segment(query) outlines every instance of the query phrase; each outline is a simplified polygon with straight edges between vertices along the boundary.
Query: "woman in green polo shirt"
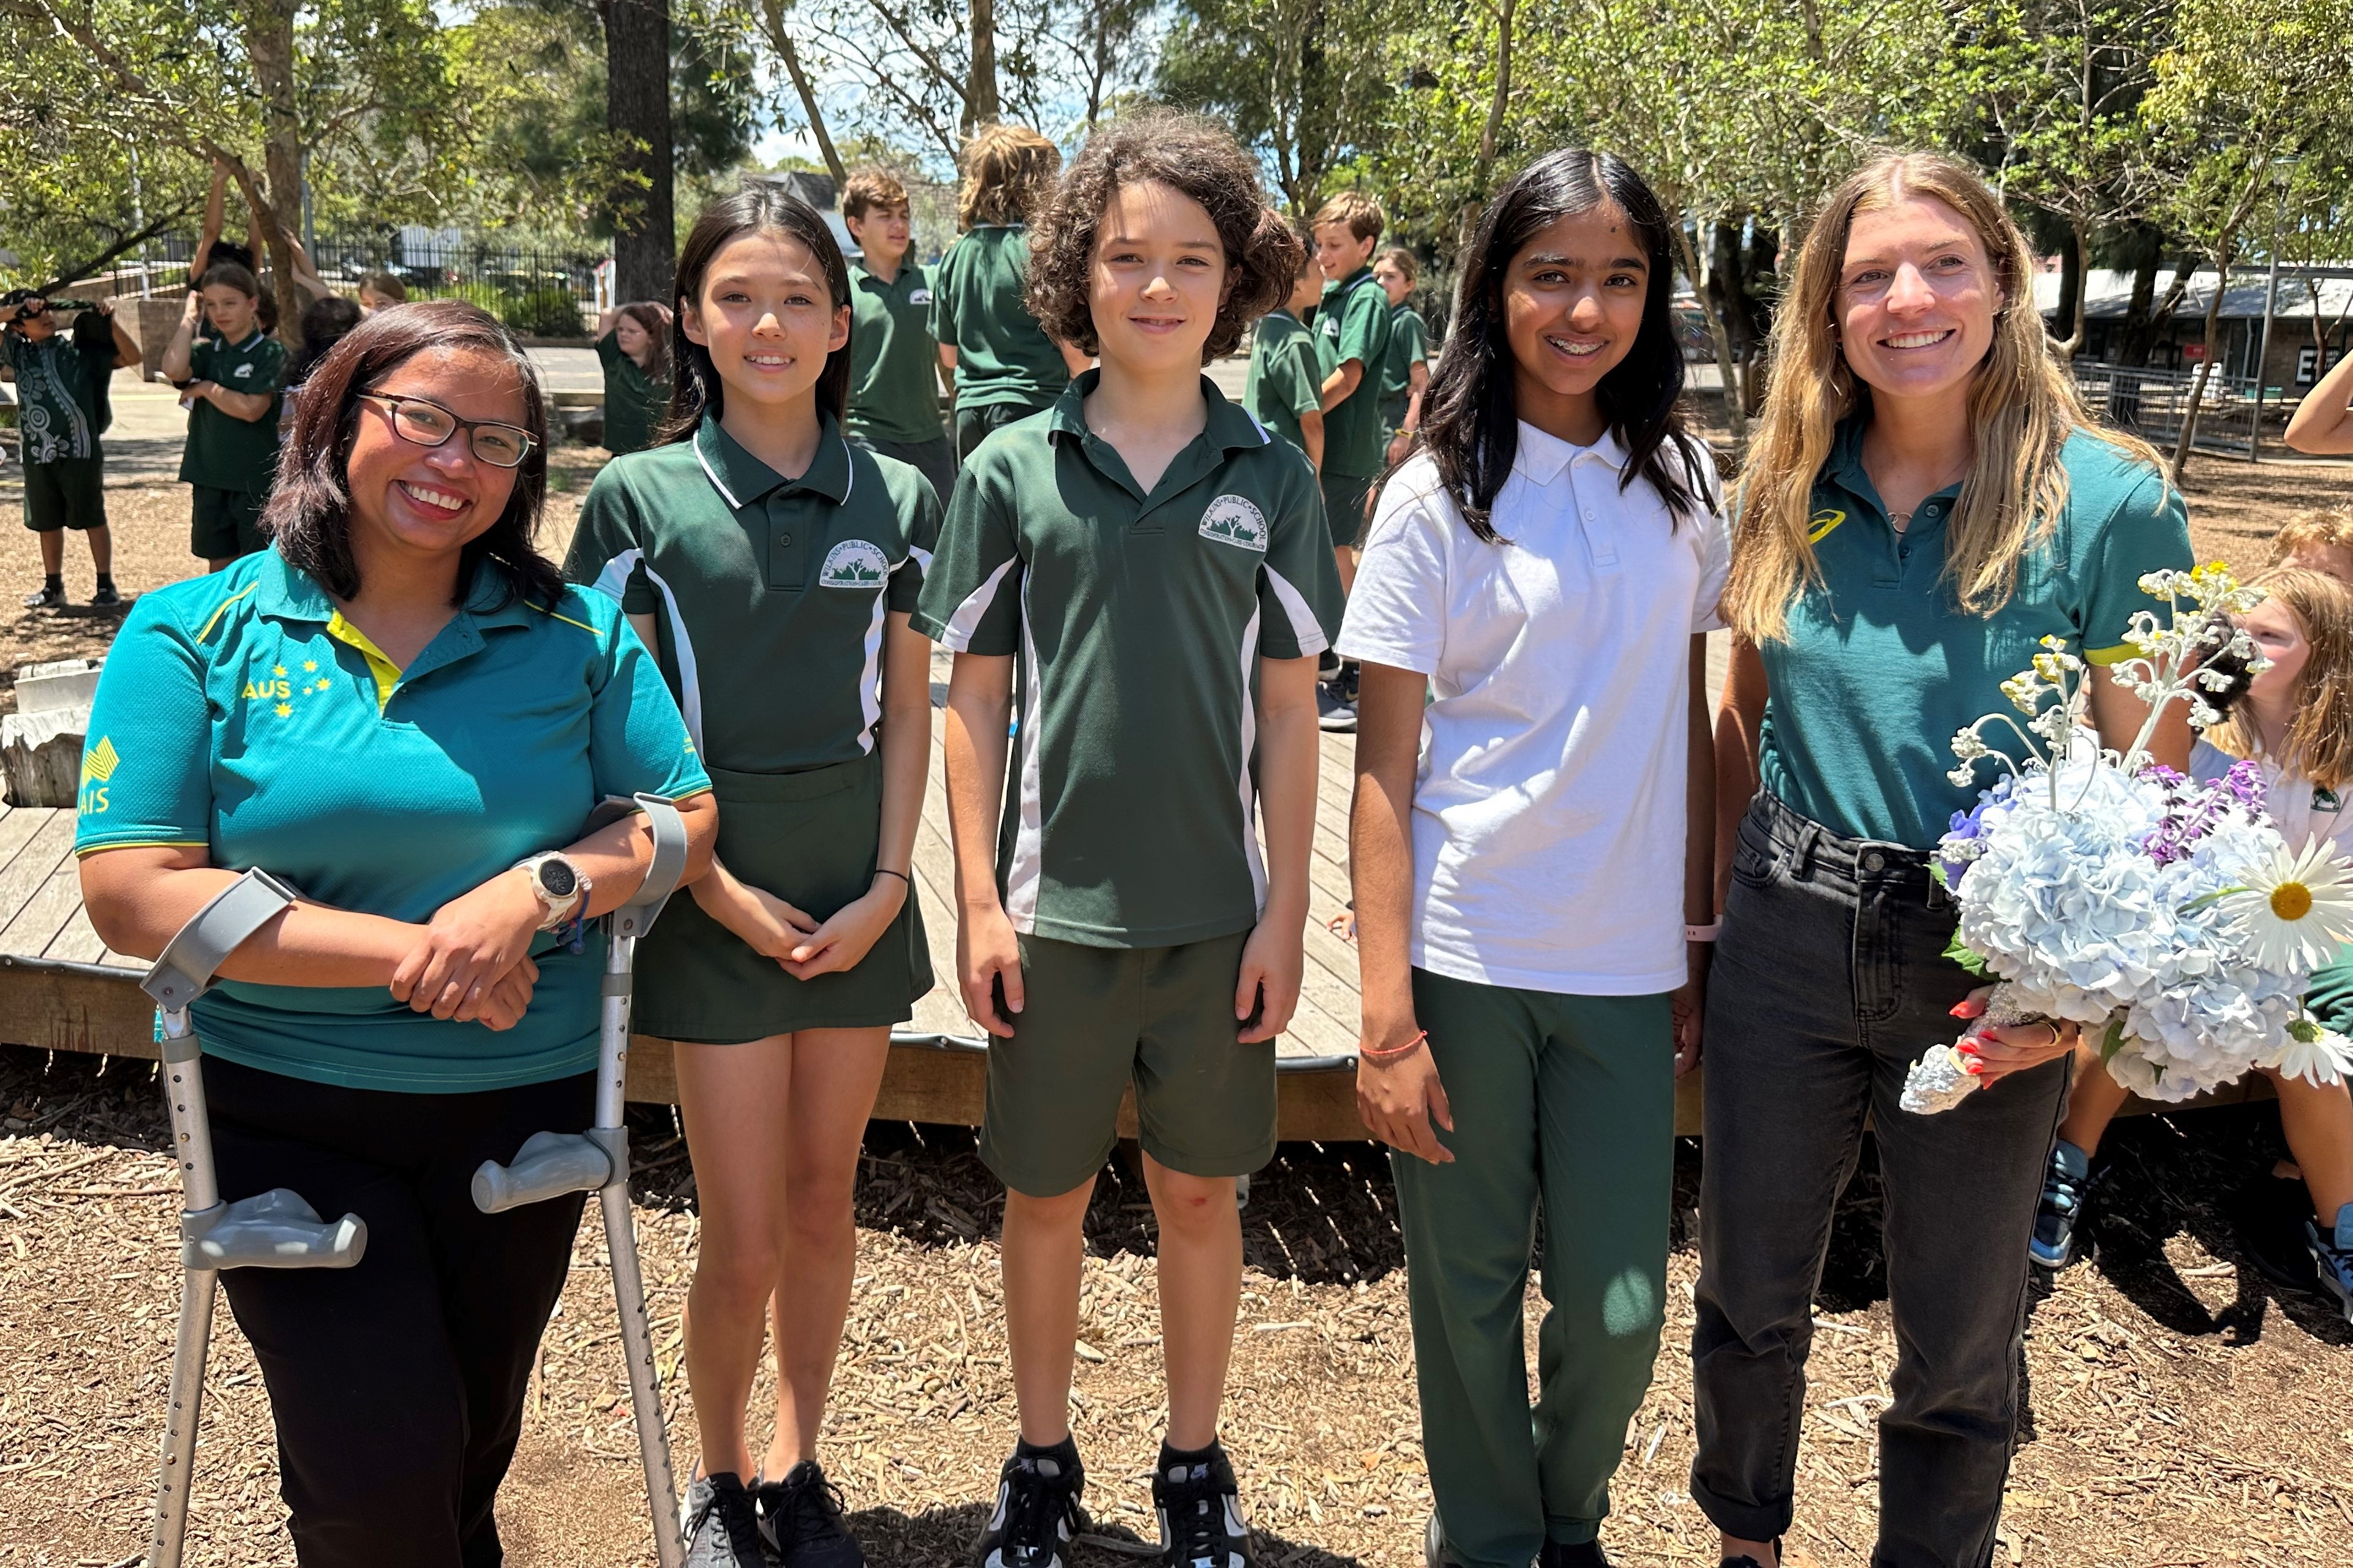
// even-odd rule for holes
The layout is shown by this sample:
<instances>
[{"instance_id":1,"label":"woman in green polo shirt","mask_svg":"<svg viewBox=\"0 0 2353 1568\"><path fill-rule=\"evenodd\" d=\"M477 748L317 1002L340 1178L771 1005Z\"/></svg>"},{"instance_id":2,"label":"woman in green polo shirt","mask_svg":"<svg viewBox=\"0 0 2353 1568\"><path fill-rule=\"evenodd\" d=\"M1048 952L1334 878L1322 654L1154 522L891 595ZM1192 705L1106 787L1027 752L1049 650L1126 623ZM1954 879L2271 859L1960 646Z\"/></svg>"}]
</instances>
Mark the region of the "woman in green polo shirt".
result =
<instances>
[{"instance_id":1,"label":"woman in green polo shirt","mask_svg":"<svg viewBox=\"0 0 2353 1568\"><path fill-rule=\"evenodd\" d=\"M1927 1117L1898 1108L1907 1064L1957 1028L1948 1012L1978 982L1944 955L1957 917L1927 870L1927 852L1978 790L1948 780L1950 738L1964 723L2008 705L1999 687L2052 635L2098 666L2120 657L2142 574L2191 564L2183 505L2145 443L2094 426L2048 346L2031 293L2032 254L1997 195L1957 161L1920 153L1875 159L1830 195L1799 254L1775 321L1773 386L1740 483L1724 618L1736 637L1718 734L1721 917L1704 1019L1705 1138L1694 1364L1698 1427L1692 1493L1721 1533L1727 1568L1778 1568L1778 1538L1789 1529L1812 1305L1836 1202L1871 1120L1887 1201L1883 1232L1897 1346L1893 1404L1879 1416L1880 1563L1982 1564L1991 1552L2015 1428L2028 1238L2066 1088L2074 1029L2036 1022L1997 1031L1985 1047L1990 1085L1957 1110ZM2092 718L2106 744L2128 746L2147 710L2105 678L2093 684ZM2172 767L2187 765L2188 725L2174 714L2152 749Z\"/></svg>"},{"instance_id":2,"label":"woman in green polo shirt","mask_svg":"<svg viewBox=\"0 0 2353 1568\"><path fill-rule=\"evenodd\" d=\"M636 301L615 307L599 317L595 346L603 370L605 388L603 438L607 449L616 457L652 446L655 429L667 411L670 396L670 310L657 301Z\"/></svg>"},{"instance_id":3,"label":"woman in green polo shirt","mask_svg":"<svg viewBox=\"0 0 2353 1568\"><path fill-rule=\"evenodd\" d=\"M758 1568L764 1533L799 1568L853 1568L861 1560L815 1452L856 1259L851 1201L860 1144L888 1055L890 1032L933 981L910 875L930 743L929 643L907 624L939 531L939 500L915 468L848 441L841 428L852 370L852 280L823 216L783 190L762 186L720 200L703 210L681 251L672 355L679 375L667 443L607 465L587 496L565 573L618 597L674 683L728 822L712 875L673 905L640 951L635 1026L672 1041L702 1221L686 1352L702 1449L687 1502L691 1568ZM778 1368L775 1432L756 1466L745 1419L773 1295Z\"/></svg>"},{"instance_id":4,"label":"woman in green polo shirt","mask_svg":"<svg viewBox=\"0 0 2353 1568\"><path fill-rule=\"evenodd\" d=\"M681 798L697 877L715 836L715 807L677 710L645 649L607 599L569 589L533 549L545 479L543 408L522 347L488 314L446 300L375 316L342 341L312 375L292 437L295 462L271 506L273 548L142 597L111 651L92 710L76 838L91 922L114 952L149 957L244 868L263 867L306 895L222 964L223 983L196 1002L221 1196L230 1202L281 1186L367 1224L365 1256L348 1271L228 1270L221 1282L259 1359L272 1406L290 1539L303 1568L436 1568L500 1560L493 1501L519 1435L533 1352L565 1278L581 1196L485 1215L468 1187L483 1160L511 1161L533 1132L586 1126L593 1108L604 938L580 924L633 893L649 859L649 836L629 820L582 834L601 800L644 792Z\"/></svg>"}]
</instances>

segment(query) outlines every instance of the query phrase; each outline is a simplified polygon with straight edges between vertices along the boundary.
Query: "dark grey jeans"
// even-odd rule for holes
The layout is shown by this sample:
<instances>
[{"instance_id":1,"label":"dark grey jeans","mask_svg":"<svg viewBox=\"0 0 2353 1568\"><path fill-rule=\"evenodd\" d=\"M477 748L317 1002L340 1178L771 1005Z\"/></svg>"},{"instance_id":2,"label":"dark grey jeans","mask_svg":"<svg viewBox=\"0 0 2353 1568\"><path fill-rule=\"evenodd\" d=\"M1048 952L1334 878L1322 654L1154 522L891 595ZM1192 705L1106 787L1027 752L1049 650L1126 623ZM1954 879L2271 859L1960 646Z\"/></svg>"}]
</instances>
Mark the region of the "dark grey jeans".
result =
<instances>
[{"instance_id":1,"label":"dark grey jeans","mask_svg":"<svg viewBox=\"0 0 2353 1568\"><path fill-rule=\"evenodd\" d=\"M1983 1568L1990 1563L2016 1421L2029 1237L2071 1069L2064 1058L2007 1079L1933 1117L1902 1111L1897 1101L1908 1064L1959 1030L1947 1010L1978 982L1943 955L1956 919L1916 850L1839 837L1761 794L1743 822L1707 998L1701 1257L1693 1349L1698 1443L1691 1487L1695 1500L1717 1528L1742 1539L1772 1540L1790 1527L1815 1293L1823 1268L1834 1203L1855 1165L1867 1117L1876 1135L1884 1194L1883 1241L1897 1354L1890 1406L1879 1417L1881 1524L1872 1568Z\"/></svg>"}]
</instances>

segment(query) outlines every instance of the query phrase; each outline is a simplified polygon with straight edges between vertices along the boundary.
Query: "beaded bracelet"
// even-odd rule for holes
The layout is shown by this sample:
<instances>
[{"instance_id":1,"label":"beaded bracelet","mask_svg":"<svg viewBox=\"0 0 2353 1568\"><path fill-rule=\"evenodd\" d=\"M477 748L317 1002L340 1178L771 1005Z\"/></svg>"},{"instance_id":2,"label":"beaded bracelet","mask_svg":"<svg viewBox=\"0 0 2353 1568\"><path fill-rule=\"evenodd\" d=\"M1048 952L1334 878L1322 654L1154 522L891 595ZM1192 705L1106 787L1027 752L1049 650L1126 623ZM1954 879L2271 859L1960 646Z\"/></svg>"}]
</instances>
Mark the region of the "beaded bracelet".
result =
<instances>
[{"instance_id":1,"label":"beaded bracelet","mask_svg":"<svg viewBox=\"0 0 2353 1568\"><path fill-rule=\"evenodd\" d=\"M1402 1059L1421 1047L1428 1037L1428 1030L1423 1030L1400 1044L1390 1047L1375 1048L1360 1047L1359 1053L1360 1060L1374 1066L1385 1066Z\"/></svg>"}]
</instances>

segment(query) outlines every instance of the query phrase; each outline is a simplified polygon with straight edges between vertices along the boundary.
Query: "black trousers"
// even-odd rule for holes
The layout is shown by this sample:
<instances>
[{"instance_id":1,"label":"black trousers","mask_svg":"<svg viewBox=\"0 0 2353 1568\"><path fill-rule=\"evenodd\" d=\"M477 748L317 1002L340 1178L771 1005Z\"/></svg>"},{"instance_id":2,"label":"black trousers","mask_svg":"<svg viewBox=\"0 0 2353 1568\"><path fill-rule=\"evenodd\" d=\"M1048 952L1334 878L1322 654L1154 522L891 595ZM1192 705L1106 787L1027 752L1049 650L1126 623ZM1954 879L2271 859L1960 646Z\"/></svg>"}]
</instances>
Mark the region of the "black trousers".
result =
<instances>
[{"instance_id":1,"label":"black trousers","mask_svg":"<svg viewBox=\"0 0 2353 1568\"><path fill-rule=\"evenodd\" d=\"M1884 1190L1883 1243L1897 1359L1890 1382L1893 1403L1878 1417L1881 1519L1872 1568L1983 1568L1991 1560L2018 1413L2017 1380L2031 1226L2069 1077L2066 1058L2010 1077L1935 1116L1905 1112L1897 1102L1909 1063L1960 1029L1947 1010L1980 982L1943 955L1957 919L1916 851L1840 837L1761 794L1743 822L1707 998L1701 1256L1693 1348L1697 1441L1691 1492L1712 1523L1740 1539L1772 1540L1790 1528L1815 1292L1822 1274L1835 1202L1858 1159L1866 1116L1874 1129Z\"/></svg>"},{"instance_id":2,"label":"black trousers","mask_svg":"<svg viewBox=\"0 0 2353 1568\"><path fill-rule=\"evenodd\" d=\"M484 1159L509 1161L532 1132L584 1129L594 1111L593 1073L514 1089L459 1094L409 1094L321 1085L210 1058L204 1064L221 1194L231 1201L280 1186L291 1188L327 1218L355 1212L369 1227L364 1261L349 1270L229 1269L221 1278L237 1323L254 1345L272 1405L291 1538L303 1568L494 1568L502 1562L492 1502L516 1447L533 1352L562 1289L585 1198L575 1195L489 1216L472 1205L470 1174Z\"/></svg>"}]
</instances>

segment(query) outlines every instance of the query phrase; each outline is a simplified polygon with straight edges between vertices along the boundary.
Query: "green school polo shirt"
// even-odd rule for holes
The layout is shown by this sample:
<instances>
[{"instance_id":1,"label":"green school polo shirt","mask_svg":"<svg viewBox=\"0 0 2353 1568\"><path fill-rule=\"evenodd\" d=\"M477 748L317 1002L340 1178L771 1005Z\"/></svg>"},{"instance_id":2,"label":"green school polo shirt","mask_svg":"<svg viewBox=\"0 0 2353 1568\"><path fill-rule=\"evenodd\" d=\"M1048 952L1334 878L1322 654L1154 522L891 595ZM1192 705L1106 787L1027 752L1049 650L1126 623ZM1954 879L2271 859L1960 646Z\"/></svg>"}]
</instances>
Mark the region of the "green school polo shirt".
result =
<instances>
[{"instance_id":1,"label":"green school polo shirt","mask_svg":"<svg viewBox=\"0 0 2353 1568\"><path fill-rule=\"evenodd\" d=\"M616 456L640 450L652 444L653 430L669 407L671 388L668 380L651 377L618 346L617 332L607 332L595 344L604 372L605 394L603 431L605 447Z\"/></svg>"},{"instance_id":2,"label":"green school polo shirt","mask_svg":"<svg viewBox=\"0 0 2353 1568\"><path fill-rule=\"evenodd\" d=\"M0 363L15 373L23 460L31 465L101 456L100 436L109 422L105 392L118 355L110 330L104 336L57 331L37 343L13 328L0 330Z\"/></svg>"},{"instance_id":3,"label":"green school polo shirt","mask_svg":"<svg viewBox=\"0 0 2353 1568\"><path fill-rule=\"evenodd\" d=\"M191 349L191 379L214 382L230 392L269 395L270 405L259 421L248 421L232 416L206 401L198 401L191 410L179 480L237 492L260 493L271 488L280 444L280 390L289 356L284 343L257 328L241 344L228 345L215 340L198 340Z\"/></svg>"},{"instance_id":4,"label":"green school polo shirt","mask_svg":"<svg viewBox=\"0 0 2353 1568\"><path fill-rule=\"evenodd\" d=\"M1944 576L1946 527L1958 486L1926 500L1903 536L1895 533L1861 459L1862 424L1845 421L1813 491L1811 536L1821 579L1790 606L1787 638L1761 647L1769 688L1759 755L1763 784L1791 808L1842 836L1929 848L1994 780L1994 764L1982 765L1970 786L1951 784L1952 736L1985 713L2010 710L1999 684L2027 667L2042 637L2053 634L2097 665L2127 656L2124 638L2133 612L2163 607L2137 585L2143 574L2192 565L2184 504L2160 474L2093 435L2077 433L2062 450L2070 496L2053 528L2024 552L2012 597L1989 617L1961 612ZM1985 736L2000 746L1999 726Z\"/></svg>"},{"instance_id":5,"label":"green school polo shirt","mask_svg":"<svg viewBox=\"0 0 2353 1568\"><path fill-rule=\"evenodd\" d=\"M1364 373L1356 391L1326 413L1324 472L1362 478L1377 475L1384 468L1379 408L1382 371L1388 348L1390 306L1368 265L1342 280L1326 285L1317 313L1317 329L1324 342L1325 358L1335 369L1353 360L1362 364Z\"/></svg>"},{"instance_id":6,"label":"green school polo shirt","mask_svg":"<svg viewBox=\"0 0 2353 1568\"><path fill-rule=\"evenodd\" d=\"M610 600L569 590L549 609L507 598L495 567L477 571L468 603L403 671L347 622L318 583L268 549L216 573L142 595L111 647L97 692L82 764L76 852L138 845L205 846L216 867L262 867L327 904L415 922L528 855L575 842L600 800L643 792L682 798L709 785L658 672ZM315 988L224 981L195 1004L195 1029L208 1053L308 1081L411 1092L467 1092L545 1080L591 1069L596 1052L603 939L593 931L576 955L543 935L533 942L541 974L524 1020L504 1033L414 1012L381 988Z\"/></svg>"},{"instance_id":7,"label":"green school polo shirt","mask_svg":"<svg viewBox=\"0 0 2353 1568\"><path fill-rule=\"evenodd\" d=\"M956 351L955 405L961 408L1008 404L1041 407L1053 402L1071 380L1064 360L1024 302L1029 237L1025 225L980 225L957 238L944 255L932 279L931 332L936 343Z\"/></svg>"},{"instance_id":8,"label":"green school polo shirt","mask_svg":"<svg viewBox=\"0 0 2353 1568\"><path fill-rule=\"evenodd\" d=\"M610 462L590 488L565 567L565 574L656 618L660 662L702 755L712 766L739 773L788 773L849 762L872 752L881 714L880 658L888 611L913 611L940 530L940 505L928 480L912 466L849 444L826 415L815 458L805 474L788 480L753 457L708 417L692 441L671 443Z\"/></svg>"},{"instance_id":9,"label":"green school polo shirt","mask_svg":"<svg viewBox=\"0 0 2353 1568\"><path fill-rule=\"evenodd\" d=\"M1384 426L1392 429L1401 427L1410 402L1410 369L1414 364L1426 362L1428 348L1427 326L1420 315L1409 305L1392 307L1389 321L1389 339L1381 371L1379 410Z\"/></svg>"},{"instance_id":10,"label":"green school polo shirt","mask_svg":"<svg viewBox=\"0 0 2353 1568\"><path fill-rule=\"evenodd\" d=\"M1277 309L1257 322L1244 394L1244 405L1261 424L1304 452L1300 416L1319 410L1322 382L1331 374L1319 350L1317 338L1287 310Z\"/></svg>"},{"instance_id":11,"label":"green school polo shirt","mask_svg":"<svg viewBox=\"0 0 2353 1568\"><path fill-rule=\"evenodd\" d=\"M931 332L932 288L923 268L904 260L888 284L859 264L849 267L853 309L850 386L847 428L850 435L874 440L913 444L939 439L945 434L939 399L937 344Z\"/></svg>"},{"instance_id":12,"label":"green school polo shirt","mask_svg":"<svg viewBox=\"0 0 2353 1568\"><path fill-rule=\"evenodd\" d=\"M1018 713L997 866L1005 909L1018 931L1104 947L1177 945L1245 930L1257 921L1266 886L1255 833L1255 692L1258 660L1317 656L1337 629L1342 599L1310 465L1202 379L1208 425L1145 493L1113 448L1087 430L1082 404L1101 375L1091 369L1050 410L995 432L966 459L913 624L952 651L1018 656Z\"/></svg>"}]
</instances>

